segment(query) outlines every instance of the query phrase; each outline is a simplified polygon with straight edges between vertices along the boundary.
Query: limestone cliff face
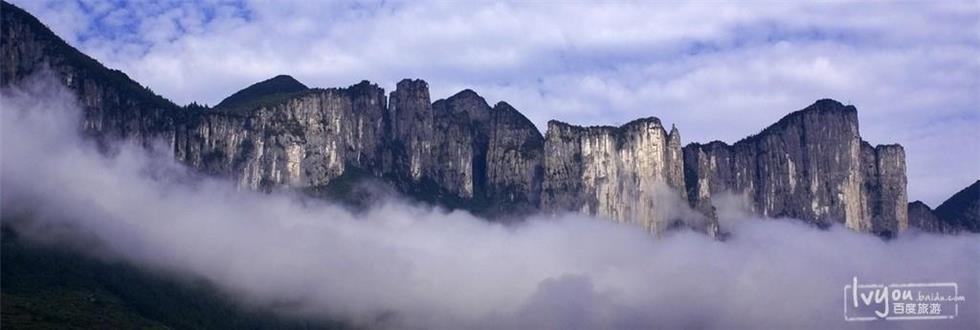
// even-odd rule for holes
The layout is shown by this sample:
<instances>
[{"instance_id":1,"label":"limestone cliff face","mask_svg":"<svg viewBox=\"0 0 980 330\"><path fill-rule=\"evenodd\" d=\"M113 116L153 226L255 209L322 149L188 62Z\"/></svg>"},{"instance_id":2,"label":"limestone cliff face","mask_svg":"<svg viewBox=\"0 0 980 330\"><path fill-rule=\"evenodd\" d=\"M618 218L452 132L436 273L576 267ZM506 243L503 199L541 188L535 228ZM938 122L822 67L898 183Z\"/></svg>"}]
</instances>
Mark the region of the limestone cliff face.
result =
<instances>
[{"instance_id":1,"label":"limestone cliff face","mask_svg":"<svg viewBox=\"0 0 980 330\"><path fill-rule=\"evenodd\" d=\"M424 172L432 163L432 151L435 146L434 114L429 97L428 84L421 80L411 80L405 79L398 83L396 89L389 97L390 104L388 112L392 137L390 150L387 162L388 169L398 178L408 178L415 184L422 179Z\"/></svg>"},{"instance_id":2,"label":"limestone cliff face","mask_svg":"<svg viewBox=\"0 0 980 330\"><path fill-rule=\"evenodd\" d=\"M686 198L682 174L683 170L679 133L674 128L669 135L657 118L645 118L628 123L620 127L579 127L556 121L549 122L545 143L544 181L541 202L543 208L549 210L575 210L612 219L616 221L636 223L654 232L663 231L672 220L672 197L679 199Z\"/></svg>"},{"instance_id":3,"label":"limestone cliff face","mask_svg":"<svg viewBox=\"0 0 980 330\"><path fill-rule=\"evenodd\" d=\"M864 183L862 193L865 197L866 205L866 217L870 218L870 232L884 235L900 233L908 228L907 187L905 156L904 149L898 144L872 146L862 140L862 164L866 170L863 174Z\"/></svg>"},{"instance_id":4,"label":"limestone cliff face","mask_svg":"<svg viewBox=\"0 0 980 330\"><path fill-rule=\"evenodd\" d=\"M232 177L243 187L255 189L267 189L275 186L314 187L325 185L342 174L349 165L371 170L381 175L385 131L384 120L386 101L382 88L365 82L343 89L313 90L277 103L235 113L216 111L197 112L177 127L174 150L177 159L208 173Z\"/></svg>"},{"instance_id":5,"label":"limestone cliff face","mask_svg":"<svg viewBox=\"0 0 980 330\"><path fill-rule=\"evenodd\" d=\"M856 108L824 99L807 108L789 115L760 133L731 145L719 142L683 146L678 128L666 129L657 118L643 118L618 127L582 127L551 121L544 137L525 116L503 101L492 107L473 91L465 90L444 100L431 101L426 81L403 79L387 97L383 89L366 81L346 88L310 89L289 76L278 76L243 89L212 109L195 105L179 107L70 47L27 13L5 2L2 6L0 77L3 86L10 86L46 68L77 94L85 112L83 126L90 135L100 139L129 138L148 144L161 140L179 160L205 173L231 178L244 188L265 190L277 187L315 189L333 185L353 172L387 180L404 193L430 202L487 213L578 211L641 226L656 233L691 217L703 219L688 225L712 234L719 232L711 197L725 191L746 195L758 213L772 217L795 217L818 224L843 223L856 230L886 235L902 231L908 223L904 152L898 144L873 147L859 139ZM964 207L940 207L944 214L968 214L971 203ZM690 214L685 201L703 215ZM975 217L964 222L975 229Z\"/></svg>"},{"instance_id":6,"label":"limestone cliff face","mask_svg":"<svg viewBox=\"0 0 980 330\"><path fill-rule=\"evenodd\" d=\"M433 147L431 165L428 169L429 175L440 187L461 198L473 198L476 191L483 191L486 172L486 154L488 146L488 133L491 109L484 99L471 90L465 90L445 100L436 101L433 105L435 124L434 138L437 142Z\"/></svg>"},{"instance_id":7,"label":"limestone cliff face","mask_svg":"<svg viewBox=\"0 0 980 330\"><path fill-rule=\"evenodd\" d=\"M235 178L243 188L264 189L280 186L298 188L323 187L352 168L392 181L408 194L425 195L436 202L462 203L475 201L513 204L499 208L535 209L540 191L543 140L532 123L504 102L492 108L475 92L468 90L431 104L427 84L420 80L403 80L391 94L389 104L382 89L366 81L344 89L315 89L296 92L260 103L247 102L251 107L223 107L195 112L177 126L174 150L177 158L205 172Z\"/></svg>"},{"instance_id":8,"label":"limestone cliff face","mask_svg":"<svg viewBox=\"0 0 980 330\"><path fill-rule=\"evenodd\" d=\"M532 122L507 103L501 102L492 107L491 114L488 146L486 160L486 177L485 188L487 200L500 202L511 207L526 209L535 209L539 204L544 173L543 165L544 159L544 139Z\"/></svg>"},{"instance_id":9,"label":"limestone cliff face","mask_svg":"<svg viewBox=\"0 0 980 330\"><path fill-rule=\"evenodd\" d=\"M715 194L726 192L746 195L757 213L770 217L790 217L808 220L819 225L842 223L853 230L888 235L897 233L907 227L904 149L897 145L872 147L860 139L856 109L831 100L820 100L805 109L788 115L759 134L742 140L731 146L717 141L707 144L691 144L684 148L685 177L690 201L693 205L703 204Z\"/></svg>"}]
</instances>

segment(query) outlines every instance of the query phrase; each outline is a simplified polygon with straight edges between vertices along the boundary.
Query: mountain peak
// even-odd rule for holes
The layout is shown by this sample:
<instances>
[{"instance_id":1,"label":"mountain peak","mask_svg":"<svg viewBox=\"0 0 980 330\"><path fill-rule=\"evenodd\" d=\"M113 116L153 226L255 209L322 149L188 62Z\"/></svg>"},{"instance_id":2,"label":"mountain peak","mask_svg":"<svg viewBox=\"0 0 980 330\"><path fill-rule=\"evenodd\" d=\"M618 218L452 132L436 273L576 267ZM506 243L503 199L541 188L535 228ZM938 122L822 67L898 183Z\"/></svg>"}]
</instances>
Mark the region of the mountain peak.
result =
<instances>
[{"instance_id":1,"label":"mountain peak","mask_svg":"<svg viewBox=\"0 0 980 330\"><path fill-rule=\"evenodd\" d=\"M972 232L980 232L980 179L958 192L938 206L935 210L936 215L942 219L958 227L963 228Z\"/></svg>"},{"instance_id":2,"label":"mountain peak","mask_svg":"<svg viewBox=\"0 0 980 330\"><path fill-rule=\"evenodd\" d=\"M483 98L476 93L476 92L471 89L465 89L450 97L451 99L456 98L454 99L463 98L479 98Z\"/></svg>"},{"instance_id":3,"label":"mountain peak","mask_svg":"<svg viewBox=\"0 0 980 330\"><path fill-rule=\"evenodd\" d=\"M309 88L289 75L278 75L272 78L253 84L248 87L237 92L226 98L219 103L215 108L232 108L258 99L267 97L278 94L293 93L303 91Z\"/></svg>"},{"instance_id":4,"label":"mountain peak","mask_svg":"<svg viewBox=\"0 0 980 330\"><path fill-rule=\"evenodd\" d=\"M427 82L421 79L413 79L405 78L398 82L396 86L396 91L399 90L410 91L408 90L417 91L423 91L428 92L428 86Z\"/></svg>"},{"instance_id":5,"label":"mountain peak","mask_svg":"<svg viewBox=\"0 0 980 330\"><path fill-rule=\"evenodd\" d=\"M444 100L447 102L461 106L467 106L476 110L490 111L490 107L486 100L471 89L465 89Z\"/></svg>"},{"instance_id":6,"label":"mountain peak","mask_svg":"<svg viewBox=\"0 0 980 330\"><path fill-rule=\"evenodd\" d=\"M852 105L846 105L836 100L828 98L820 99L809 106L803 109L790 114L789 116L796 114L802 114L810 112L829 112L845 114L851 112L856 112L856 108Z\"/></svg>"},{"instance_id":7,"label":"mountain peak","mask_svg":"<svg viewBox=\"0 0 980 330\"><path fill-rule=\"evenodd\" d=\"M816 101L815 102L812 106L821 107L828 107L835 108L844 107L844 105L840 102L836 100L829 98L823 98L825 99L820 99Z\"/></svg>"}]
</instances>

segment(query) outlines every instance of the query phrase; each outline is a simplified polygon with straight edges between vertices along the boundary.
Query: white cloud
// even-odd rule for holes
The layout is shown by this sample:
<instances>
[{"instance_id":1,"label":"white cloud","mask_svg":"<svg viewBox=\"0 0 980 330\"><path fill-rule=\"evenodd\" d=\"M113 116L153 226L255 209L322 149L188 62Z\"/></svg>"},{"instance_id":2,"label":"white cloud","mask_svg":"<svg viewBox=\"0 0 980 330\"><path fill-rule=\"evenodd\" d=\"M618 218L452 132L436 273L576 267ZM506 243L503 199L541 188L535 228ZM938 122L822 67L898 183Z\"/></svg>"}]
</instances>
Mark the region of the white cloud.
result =
<instances>
[{"instance_id":1,"label":"white cloud","mask_svg":"<svg viewBox=\"0 0 980 330\"><path fill-rule=\"evenodd\" d=\"M401 78L422 78L429 81L436 99L469 87L493 102L505 99L543 128L545 120L554 119L583 124L623 123L640 116L656 115L668 123L677 123L686 141L737 140L820 98L829 97L858 106L863 135L873 143L901 143L907 147L911 199L924 199L933 206L980 176L980 144L975 133L935 124L949 119L952 126L980 126L980 60L980 6L975 2L663 3L508 3L259 1L244 3L213 1L199 3L127 3L120 9L111 2L19 2L81 49L181 104L197 101L213 104L242 87L281 73L291 74L312 87L346 86L367 78L389 89ZM938 171L935 164L954 164L952 170ZM97 30L106 25L113 33ZM136 29L121 29L132 22ZM942 152L952 146L959 152Z\"/></svg>"}]
</instances>

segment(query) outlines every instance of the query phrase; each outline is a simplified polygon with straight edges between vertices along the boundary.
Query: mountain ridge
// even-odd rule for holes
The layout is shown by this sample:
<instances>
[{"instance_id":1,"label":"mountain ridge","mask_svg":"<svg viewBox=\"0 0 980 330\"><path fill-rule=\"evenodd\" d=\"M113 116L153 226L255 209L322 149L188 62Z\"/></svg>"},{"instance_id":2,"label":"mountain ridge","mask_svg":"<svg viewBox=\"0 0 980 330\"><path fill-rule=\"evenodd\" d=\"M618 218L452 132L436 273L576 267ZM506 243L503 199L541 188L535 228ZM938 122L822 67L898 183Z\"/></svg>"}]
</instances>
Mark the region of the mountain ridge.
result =
<instances>
[{"instance_id":1,"label":"mountain ridge","mask_svg":"<svg viewBox=\"0 0 980 330\"><path fill-rule=\"evenodd\" d=\"M909 221L916 223L916 227L927 232L953 234L961 232L980 232L980 179L962 189L944 201L935 209L930 208L927 204L917 200L908 204Z\"/></svg>"},{"instance_id":2,"label":"mountain ridge","mask_svg":"<svg viewBox=\"0 0 980 330\"><path fill-rule=\"evenodd\" d=\"M542 134L525 116L504 101L492 106L470 89L433 102L424 79L403 79L390 93L366 80L345 88L309 88L284 74L252 85L229 97L232 101L250 101L284 93L288 96L261 104L246 112L229 113L217 107L178 107L168 101L158 104L139 101L146 99L166 100L148 90L119 87L117 82L85 76L85 81L100 88L84 88L75 80L88 66L58 60L60 55L47 53L72 48L29 14L4 1L4 63L19 63L2 67L5 87L52 63L57 75L83 100L86 116L83 126L91 135L129 137L147 144L152 140L169 141L176 159L202 172L230 178L245 188L264 190L280 187L321 189L351 170L384 179L405 193L442 205L454 205L491 216L541 210L552 212L577 211L621 222L636 223L656 233L685 217L664 211L665 203L677 198L701 213L704 219L687 226L715 235L718 230L711 196L725 192L747 194L756 212L767 217L795 217L819 226L841 223L854 230L888 236L904 231L908 224L904 150L898 145L872 146L860 138L855 107L823 98L730 145L720 141L682 145L680 131L672 125L669 133L657 116L644 117L619 126L577 126L554 120ZM142 86L126 77L126 86ZM95 69L110 71L99 64Z\"/></svg>"}]
</instances>

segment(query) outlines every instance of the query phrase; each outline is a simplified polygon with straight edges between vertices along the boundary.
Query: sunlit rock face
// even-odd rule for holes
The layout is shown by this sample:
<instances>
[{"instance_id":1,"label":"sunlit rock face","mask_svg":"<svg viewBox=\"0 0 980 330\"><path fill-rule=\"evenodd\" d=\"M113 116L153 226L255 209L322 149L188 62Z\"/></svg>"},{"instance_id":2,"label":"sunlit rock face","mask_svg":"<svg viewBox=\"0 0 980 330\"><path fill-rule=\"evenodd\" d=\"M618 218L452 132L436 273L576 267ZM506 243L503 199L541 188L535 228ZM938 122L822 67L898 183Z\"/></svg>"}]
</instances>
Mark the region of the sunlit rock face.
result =
<instances>
[{"instance_id":1,"label":"sunlit rock face","mask_svg":"<svg viewBox=\"0 0 980 330\"><path fill-rule=\"evenodd\" d=\"M842 223L851 229L889 236L904 230L908 224L906 208L907 202L904 151L900 145L885 145L873 147L860 139L856 108L831 100L820 100L805 109L790 114L758 134L729 145L721 142L688 145L684 149L685 178L690 202L694 205L702 204L713 195L724 192L746 195L757 213L770 217L790 217L804 219L819 225Z\"/></svg>"},{"instance_id":2,"label":"sunlit rock face","mask_svg":"<svg viewBox=\"0 0 980 330\"><path fill-rule=\"evenodd\" d=\"M175 154L177 159L209 173L234 177L242 187L257 189L283 185L293 187L313 187L328 184L330 180L343 174L347 165L373 170L381 174L383 158L382 150L385 128L383 119L386 111L386 100L382 88L365 82L347 88L339 89L311 90L281 102L233 113L216 110L196 113L176 129Z\"/></svg>"},{"instance_id":3,"label":"sunlit rock face","mask_svg":"<svg viewBox=\"0 0 980 330\"><path fill-rule=\"evenodd\" d=\"M654 232L663 231L672 219L672 197L686 199L679 133L674 128L669 135L658 119L650 117L633 121L620 127L579 127L556 121L549 122L545 143L545 157L543 191L541 199L542 207L548 210L575 210L608 218L621 222L636 223Z\"/></svg>"}]
</instances>

